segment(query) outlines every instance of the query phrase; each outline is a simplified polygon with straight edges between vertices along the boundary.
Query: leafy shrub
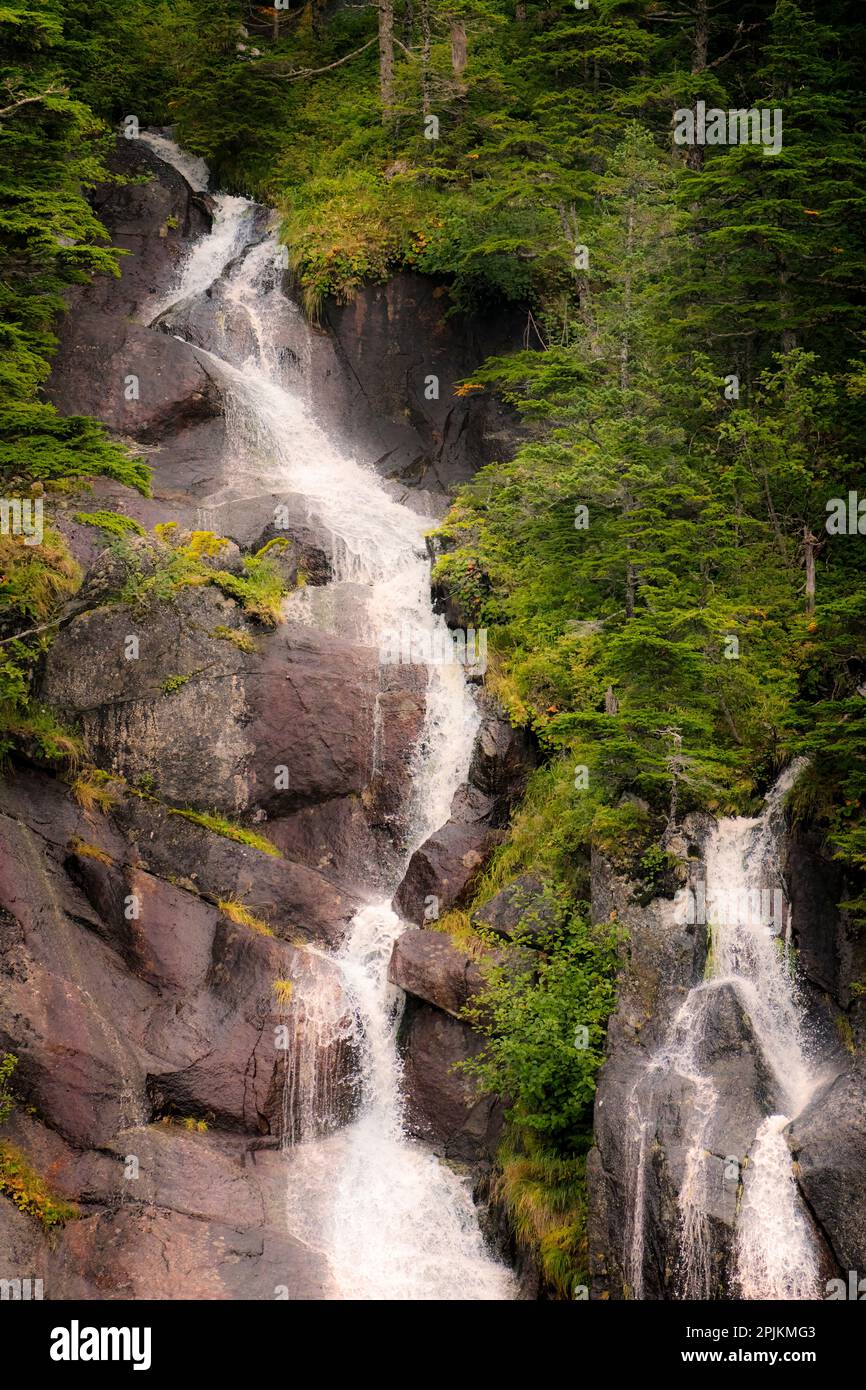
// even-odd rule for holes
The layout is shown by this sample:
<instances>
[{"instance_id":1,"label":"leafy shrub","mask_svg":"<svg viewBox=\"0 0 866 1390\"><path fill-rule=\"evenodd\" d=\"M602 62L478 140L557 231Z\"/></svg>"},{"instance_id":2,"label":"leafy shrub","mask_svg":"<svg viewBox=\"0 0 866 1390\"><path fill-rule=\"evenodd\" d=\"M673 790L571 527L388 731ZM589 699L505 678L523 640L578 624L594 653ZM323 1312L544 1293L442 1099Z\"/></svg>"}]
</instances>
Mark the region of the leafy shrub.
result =
<instances>
[{"instance_id":1,"label":"leafy shrub","mask_svg":"<svg viewBox=\"0 0 866 1390\"><path fill-rule=\"evenodd\" d=\"M20 1211L35 1218L47 1231L76 1218L79 1214L77 1207L72 1203L53 1194L44 1179L36 1172L20 1149L3 1140L0 1144L0 1191L6 1194Z\"/></svg>"},{"instance_id":2,"label":"leafy shrub","mask_svg":"<svg viewBox=\"0 0 866 1390\"><path fill-rule=\"evenodd\" d=\"M564 894L560 898L559 922L552 921L543 940L544 949L531 969L521 961L507 959L504 964L485 963L485 990L465 1008L465 1016L486 1040L480 1055L461 1065L486 1088L511 1098L511 1117L521 1126L558 1142L567 1151L588 1124L597 1073L603 1059L606 1022L615 1001L615 981L618 961L616 933L605 927L592 928L575 913Z\"/></svg>"}]
</instances>

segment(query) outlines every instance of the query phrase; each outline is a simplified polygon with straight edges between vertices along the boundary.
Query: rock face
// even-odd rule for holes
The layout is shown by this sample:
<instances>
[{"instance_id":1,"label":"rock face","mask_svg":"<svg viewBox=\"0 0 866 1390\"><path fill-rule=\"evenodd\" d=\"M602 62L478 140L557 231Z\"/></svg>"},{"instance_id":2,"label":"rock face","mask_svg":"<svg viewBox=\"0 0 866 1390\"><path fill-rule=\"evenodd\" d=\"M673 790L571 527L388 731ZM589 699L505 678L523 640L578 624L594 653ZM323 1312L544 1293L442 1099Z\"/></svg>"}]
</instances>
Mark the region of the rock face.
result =
<instances>
[{"instance_id":1,"label":"rock face","mask_svg":"<svg viewBox=\"0 0 866 1390\"><path fill-rule=\"evenodd\" d=\"M701 978L706 950L704 929L678 926L671 901L657 899L642 909L633 898L630 884L598 853L592 864L592 911L595 922L617 920L629 931L629 958L620 981L617 1007L608 1025L607 1060L601 1072L595 1107L595 1145L588 1158L590 1205L588 1227L593 1295L622 1299L634 1280L626 1264L636 1195L629 1182L635 1156L629 1152L629 1120L635 1087L646 1075L648 1061L663 1042L669 1023L688 991ZM647 1225L648 1264L655 1272L646 1297L665 1297L676 1272L676 1251L672 1249L678 1227L676 1192L663 1147L651 1137L653 1161L647 1168L650 1190L645 1198L650 1215Z\"/></svg>"},{"instance_id":2,"label":"rock face","mask_svg":"<svg viewBox=\"0 0 866 1390\"><path fill-rule=\"evenodd\" d=\"M408 1123L413 1133L434 1145L446 1158L464 1162L491 1162L502 1131L503 1107L493 1096L483 1093L475 1080L454 1068L479 1053L481 1041L471 1029L448 1014L428 1004L410 1000L401 1032L403 1050Z\"/></svg>"},{"instance_id":3,"label":"rock face","mask_svg":"<svg viewBox=\"0 0 866 1390\"><path fill-rule=\"evenodd\" d=\"M0 1026L1 1044L20 1057L15 1079L69 1141L90 1147L103 1143L119 1126L170 1113L217 1119L223 1126L256 1134L275 1132L271 1094L284 1059L274 1048L274 1027L282 1021L273 990L275 980L304 978L311 970L338 976L335 968L298 948L237 923L195 884L170 883L149 868L112 819L97 824L69 799L59 810L23 777L3 791L2 838L5 853L0 871L4 988ZM41 832L40 813L52 811L51 839Z\"/></svg>"},{"instance_id":4,"label":"rock face","mask_svg":"<svg viewBox=\"0 0 866 1390\"><path fill-rule=\"evenodd\" d=\"M538 944L555 918L552 906L546 901L542 881L535 874L525 874L520 876L472 913L472 925L494 932L508 940L518 940L525 945Z\"/></svg>"},{"instance_id":5,"label":"rock face","mask_svg":"<svg viewBox=\"0 0 866 1390\"><path fill-rule=\"evenodd\" d=\"M595 1106L595 1146L589 1157L589 1243L594 1297L668 1299L689 1296L688 1272L695 1269L695 1247L689 1247L682 1204L699 1174L699 1205L706 1219L695 1235L706 1258L707 1284L712 1296L736 1297L733 1234L743 1206L742 1178L747 1189L756 1133L768 1116L792 1113L787 1074L772 1063L771 1028L756 1023L754 983L735 974L705 977L707 929L668 899L647 898L596 854L592 879L593 913L597 920L614 918L628 926L629 940ZM792 1168L803 1198L802 1219L810 1230L822 1280L864 1263L862 1179L864 1072L855 1044L862 1028L850 986L858 939L843 915L826 909L844 887L807 832L788 830L774 793L759 833L747 841L762 857L742 862L743 882L782 882L790 896L792 930L804 976L801 1004L816 1090L785 1132L795 1162ZM691 886L705 878L699 857L713 828L703 817L690 817L670 845L682 858L688 853ZM839 1036L848 1039L853 1057L840 1046ZM706 916L726 909L718 900Z\"/></svg>"},{"instance_id":6,"label":"rock face","mask_svg":"<svg viewBox=\"0 0 866 1390\"><path fill-rule=\"evenodd\" d=\"M511 808L525 786L526 779L537 758L531 740L488 707L480 730L467 782L454 796L449 820L414 852L394 900L395 909L412 922L419 925L467 901L476 880L496 845L500 843Z\"/></svg>"},{"instance_id":7,"label":"rock face","mask_svg":"<svg viewBox=\"0 0 866 1390\"><path fill-rule=\"evenodd\" d=\"M478 1055L483 1046L483 1039L459 1017L461 1009L483 988L483 975L478 962L463 954L444 931L410 929L395 941L388 978L406 992L408 998L400 1035L407 1106L406 1120L414 1135L434 1144L445 1157L456 1161L490 1165L502 1131L503 1106L494 1096L483 1093L474 1078L460 1069L462 1063Z\"/></svg>"},{"instance_id":8,"label":"rock face","mask_svg":"<svg viewBox=\"0 0 866 1390\"><path fill-rule=\"evenodd\" d=\"M163 798L180 805L235 814L258 808L270 815L284 815L304 805L361 792L370 779L373 720L378 681L376 654L304 628L282 625L272 633L245 633L258 649L248 653L214 632L227 629L244 632L235 603L209 587L181 592L175 602L156 605L145 616L122 604L104 605L79 615L62 630L50 653L41 693L45 701L80 724L96 762L136 783L145 777ZM75 663L74 654L84 646L103 655L98 670ZM138 659L126 657L128 634L140 634Z\"/></svg>"},{"instance_id":9,"label":"rock face","mask_svg":"<svg viewBox=\"0 0 866 1390\"><path fill-rule=\"evenodd\" d=\"M446 285L403 271L384 285L364 287L350 306L327 305L324 321L330 335L326 345L316 346L323 358L320 375L328 417L368 450L381 472L423 489L448 493L472 475L480 464L511 455L523 433L516 416L485 390L458 397L454 387L487 357L519 347L526 315L517 308L470 320L447 316L449 299Z\"/></svg>"}]
</instances>

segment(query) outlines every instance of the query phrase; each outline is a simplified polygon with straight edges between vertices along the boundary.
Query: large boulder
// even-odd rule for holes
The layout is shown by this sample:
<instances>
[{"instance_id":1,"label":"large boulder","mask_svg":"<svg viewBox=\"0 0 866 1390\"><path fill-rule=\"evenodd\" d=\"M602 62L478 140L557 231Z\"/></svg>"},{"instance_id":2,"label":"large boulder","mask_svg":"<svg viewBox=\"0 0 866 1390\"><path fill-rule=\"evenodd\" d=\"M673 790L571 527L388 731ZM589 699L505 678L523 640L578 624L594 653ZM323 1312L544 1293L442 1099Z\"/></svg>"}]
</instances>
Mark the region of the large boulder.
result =
<instances>
[{"instance_id":1,"label":"large boulder","mask_svg":"<svg viewBox=\"0 0 866 1390\"><path fill-rule=\"evenodd\" d=\"M106 319L98 336L94 334L77 343L71 360L51 386L52 401L63 414L85 413L102 420L109 429L151 446L222 414L222 396L205 357L184 342L155 332L146 327L116 319Z\"/></svg>"},{"instance_id":2,"label":"large boulder","mask_svg":"<svg viewBox=\"0 0 866 1390\"><path fill-rule=\"evenodd\" d=\"M401 935L395 943L389 967L389 980L407 992L456 1017L471 998L483 988L484 978L478 963L458 950L445 932L411 929Z\"/></svg>"},{"instance_id":3,"label":"large boulder","mask_svg":"<svg viewBox=\"0 0 866 1390\"><path fill-rule=\"evenodd\" d=\"M437 915L468 902L481 871L502 838L513 806L524 789L528 777L537 760L537 751L528 736L510 725L496 705L482 692L478 697L483 715L474 747L467 783L460 787L453 798L449 820L413 853L394 899L395 909L418 926L431 919L431 911Z\"/></svg>"},{"instance_id":4,"label":"large boulder","mask_svg":"<svg viewBox=\"0 0 866 1390\"><path fill-rule=\"evenodd\" d=\"M857 1270L862 1276L866 1268L866 1077L859 1059L815 1094L809 1104L787 1129L786 1134L797 1164L798 1179L806 1200L830 1246L841 1271Z\"/></svg>"},{"instance_id":5,"label":"large boulder","mask_svg":"<svg viewBox=\"0 0 866 1390\"><path fill-rule=\"evenodd\" d=\"M303 805L360 792L370 782L378 667L375 653L301 626L283 626L272 632L245 632L235 604L212 586L179 591L174 602L153 604L146 613L122 604L105 604L78 614L60 632L48 656L40 694L45 702L79 724L99 766L149 787L174 804L235 815L259 808L268 815L286 814ZM254 651L243 650L224 635L227 629L257 644ZM81 647L101 652L98 667L79 662ZM128 635L138 636L138 659L128 659Z\"/></svg>"},{"instance_id":6,"label":"large boulder","mask_svg":"<svg viewBox=\"0 0 866 1390\"><path fill-rule=\"evenodd\" d=\"M497 1098L483 1091L476 1079L460 1069L460 1064L476 1057L483 1047L483 1040L470 1027L440 1009L420 1000L410 1000L401 1030L407 1115L411 1132L436 1146L447 1158L464 1162L489 1162L495 1153L502 1132L503 1106Z\"/></svg>"},{"instance_id":7,"label":"large boulder","mask_svg":"<svg viewBox=\"0 0 866 1390\"><path fill-rule=\"evenodd\" d=\"M437 916L468 901L475 882L494 848L502 840L502 832L490 825L495 809L495 801L474 788L464 787L455 796L449 821L425 841L412 855L404 877L394 897L394 908L409 921L419 925L430 918L431 908Z\"/></svg>"},{"instance_id":8,"label":"large boulder","mask_svg":"<svg viewBox=\"0 0 866 1390\"><path fill-rule=\"evenodd\" d=\"M472 924L509 940L528 945L540 944L557 919L555 907L546 894L543 882L536 874L528 873L520 876L472 912Z\"/></svg>"}]
</instances>

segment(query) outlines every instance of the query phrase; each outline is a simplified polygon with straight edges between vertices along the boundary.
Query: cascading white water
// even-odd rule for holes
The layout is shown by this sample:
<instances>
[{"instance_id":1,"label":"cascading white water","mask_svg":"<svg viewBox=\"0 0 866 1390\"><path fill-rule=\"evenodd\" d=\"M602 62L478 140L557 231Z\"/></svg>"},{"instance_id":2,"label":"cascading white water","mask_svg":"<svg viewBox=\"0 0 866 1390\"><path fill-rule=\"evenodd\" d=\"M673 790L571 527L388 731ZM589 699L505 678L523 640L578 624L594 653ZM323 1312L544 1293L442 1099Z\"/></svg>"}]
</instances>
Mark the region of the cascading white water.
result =
<instances>
[{"instance_id":1,"label":"cascading white water","mask_svg":"<svg viewBox=\"0 0 866 1390\"><path fill-rule=\"evenodd\" d=\"M810 1229L804 1220L801 1201L792 1171L790 1150L782 1132L789 1121L786 1115L775 1115L768 1118L759 1129L750 1155L737 1231L736 1278L742 1297L750 1299L802 1300L816 1297L818 1284L818 1259Z\"/></svg>"},{"instance_id":2,"label":"cascading white water","mask_svg":"<svg viewBox=\"0 0 866 1390\"><path fill-rule=\"evenodd\" d=\"M626 1265L634 1297L643 1297L646 1146L651 1117L643 1111L641 1093L662 1075L683 1082L688 1099L686 1155L679 1189L681 1293L686 1298L708 1298L712 1293L708 1134L724 1098L702 1055L706 1029L717 1000L732 988L749 1022L754 1040L788 1114L769 1115L758 1129L746 1163L743 1196L734 1234L735 1291L745 1299L815 1297L818 1262L812 1229L794 1181L791 1154L782 1132L813 1095L822 1077L808 1047L788 944L789 924L783 920L776 849L781 804L804 764L796 762L778 779L759 818L730 818L719 821L705 848L706 880L701 900L705 902L711 949L707 979L692 989L672 1019L666 1039L635 1086L629 1106L632 1141L631 1209L627 1233Z\"/></svg>"},{"instance_id":3,"label":"cascading white water","mask_svg":"<svg viewBox=\"0 0 866 1390\"><path fill-rule=\"evenodd\" d=\"M291 1232L327 1255L338 1297L370 1299L507 1299L516 1296L513 1275L486 1250L466 1181L404 1135L402 1120L401 1070L395 1042L404 997L386 980L392 946L404 926L385 899L362 908L336 958L355 1014L355 1042L361 1058L358 1118L335 1134L307 1138L320 1125L286 1119L286 1126L308 1140L291 1150L287 1208ZM241 199L217 198L212 233L193 248L179 281L160 307L164 325L176 332L174 310L202 297L224 274L221 353L206 352L225 393L227 424L236 465L231 485L266 493L269 489L301 495L318 531L329 538L335 589L361 586L366 628L355 635L385 651L454 651L445 623L431 610L429 562L423 537L431 522L390 498L377 475L333 447L296 390L287 389L273 332L274 315L287 310L274 273L282 259L275 235L254 233L255 207ZM415 758L408 852L448 819L453 795L466 776L480 717L459 662L435 660L429 665L425 725ZM330 1025L319 998L306 1000L309 1036ZM154 151L185 174L184 158L164 137L150 138ZM304 1115L317 1106L316 1082L298 1083ZM232 316L244 323L233 335Z\"/></svg>"}]
</instances>

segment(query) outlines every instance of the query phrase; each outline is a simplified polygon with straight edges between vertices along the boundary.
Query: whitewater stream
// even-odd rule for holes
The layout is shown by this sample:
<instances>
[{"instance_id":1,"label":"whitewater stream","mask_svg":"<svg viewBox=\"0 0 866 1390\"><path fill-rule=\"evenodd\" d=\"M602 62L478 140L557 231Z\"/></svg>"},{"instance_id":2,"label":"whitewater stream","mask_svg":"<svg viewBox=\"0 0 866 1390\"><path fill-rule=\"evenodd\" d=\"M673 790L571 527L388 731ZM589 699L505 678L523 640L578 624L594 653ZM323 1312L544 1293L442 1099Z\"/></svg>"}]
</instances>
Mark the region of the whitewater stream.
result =
<instances>
[{"instance_id":1,"label":"whitewater stream","mask_svg":"<svg viewBox=\"0 0 866 1390\"><path fill-rule=\"evenodd\" d=\"M799 1194L784 1130L807 1104L827 1075L807 1035L790 948L790 916L782 892L777 850L783 801L802 767L797 761L778 779L759 817L719 820L705 847L705 875L697 914L692 890L684 890L677 904L680 920L707 922L710 954L703 981L690 990L673 1017L664 1040L633 1089L628 1108L630 1139L630 1204L625 1263L633 1297L643 1298L647 1231L647 1175L650 1141L659 1117L659 1093L670 1103L672 1083L684 1098L679 1104L684 1143L683 1175L679 1187L680 1297L704 1300L719 1292L714 1286L712 1225L720 1160L728 1165L727 1181L741 1181L733 1235L732 1266L726 1295L752 1300L798 1300L818 1297L819 1254L810 1220ZM777 1108L759 1123L747 1155L713 1154L709 1147L732 1100L707 1062L707 1039L732 990L746 1018L759 1060L771 1080ZM693 898L686 916L685 894Z\"/></svg>"},{"instance_id":2,"label":"whitewater stream","mask_svg":"<svg viewBox=\"0 0 866 1390\"><path fill-rule=\"evenodd\" d=\"M319 982L305 998L303 977L295 986L305 1020L302 1043L287 1073L284 1117L287 1175L286 1219L290 1233L325 1257L332 1280L332 1297L343 1299L510 1299L517 1295L513 1275L486 1248L467 1181L404 1133L400 1061L395 1044L404 998L386 979L393 943L405 926L389 904L413 850L448 819L453 794L466 778L480 718L461 663L432 658L429 664L425 726L415 754L406 853L386 896L361 908L335 957L342 983L341 1000ZM288 600L292 618L311 621L327 611L333 624L352 622L346 633L379 649L434 653L454 651L446 626L431 607L429 562L423 537L431 521L392 499L376 473L334 447L312 416L309 362L295 352L289 372L275 326L299 311L282 295L283 252L263 210L242 197L215 196L212 231L193 245L173 286L150 308L149 320L182 338L191 318L198 324L193 340L221 386L234 461L230 487L209 502L288 491L304 499L310 521L328 542L334 577L327 590L308 590ZM319 1075L320 1060L334 1040L351 1043L358 1059L359 1106L353 1122L328 1132L329 1078ZM207 188L208 170L161 134L142 134L143 141L201 192ZM220 308L214 314L211 299L218 284Z\"/></svg>"}]
</instances>

